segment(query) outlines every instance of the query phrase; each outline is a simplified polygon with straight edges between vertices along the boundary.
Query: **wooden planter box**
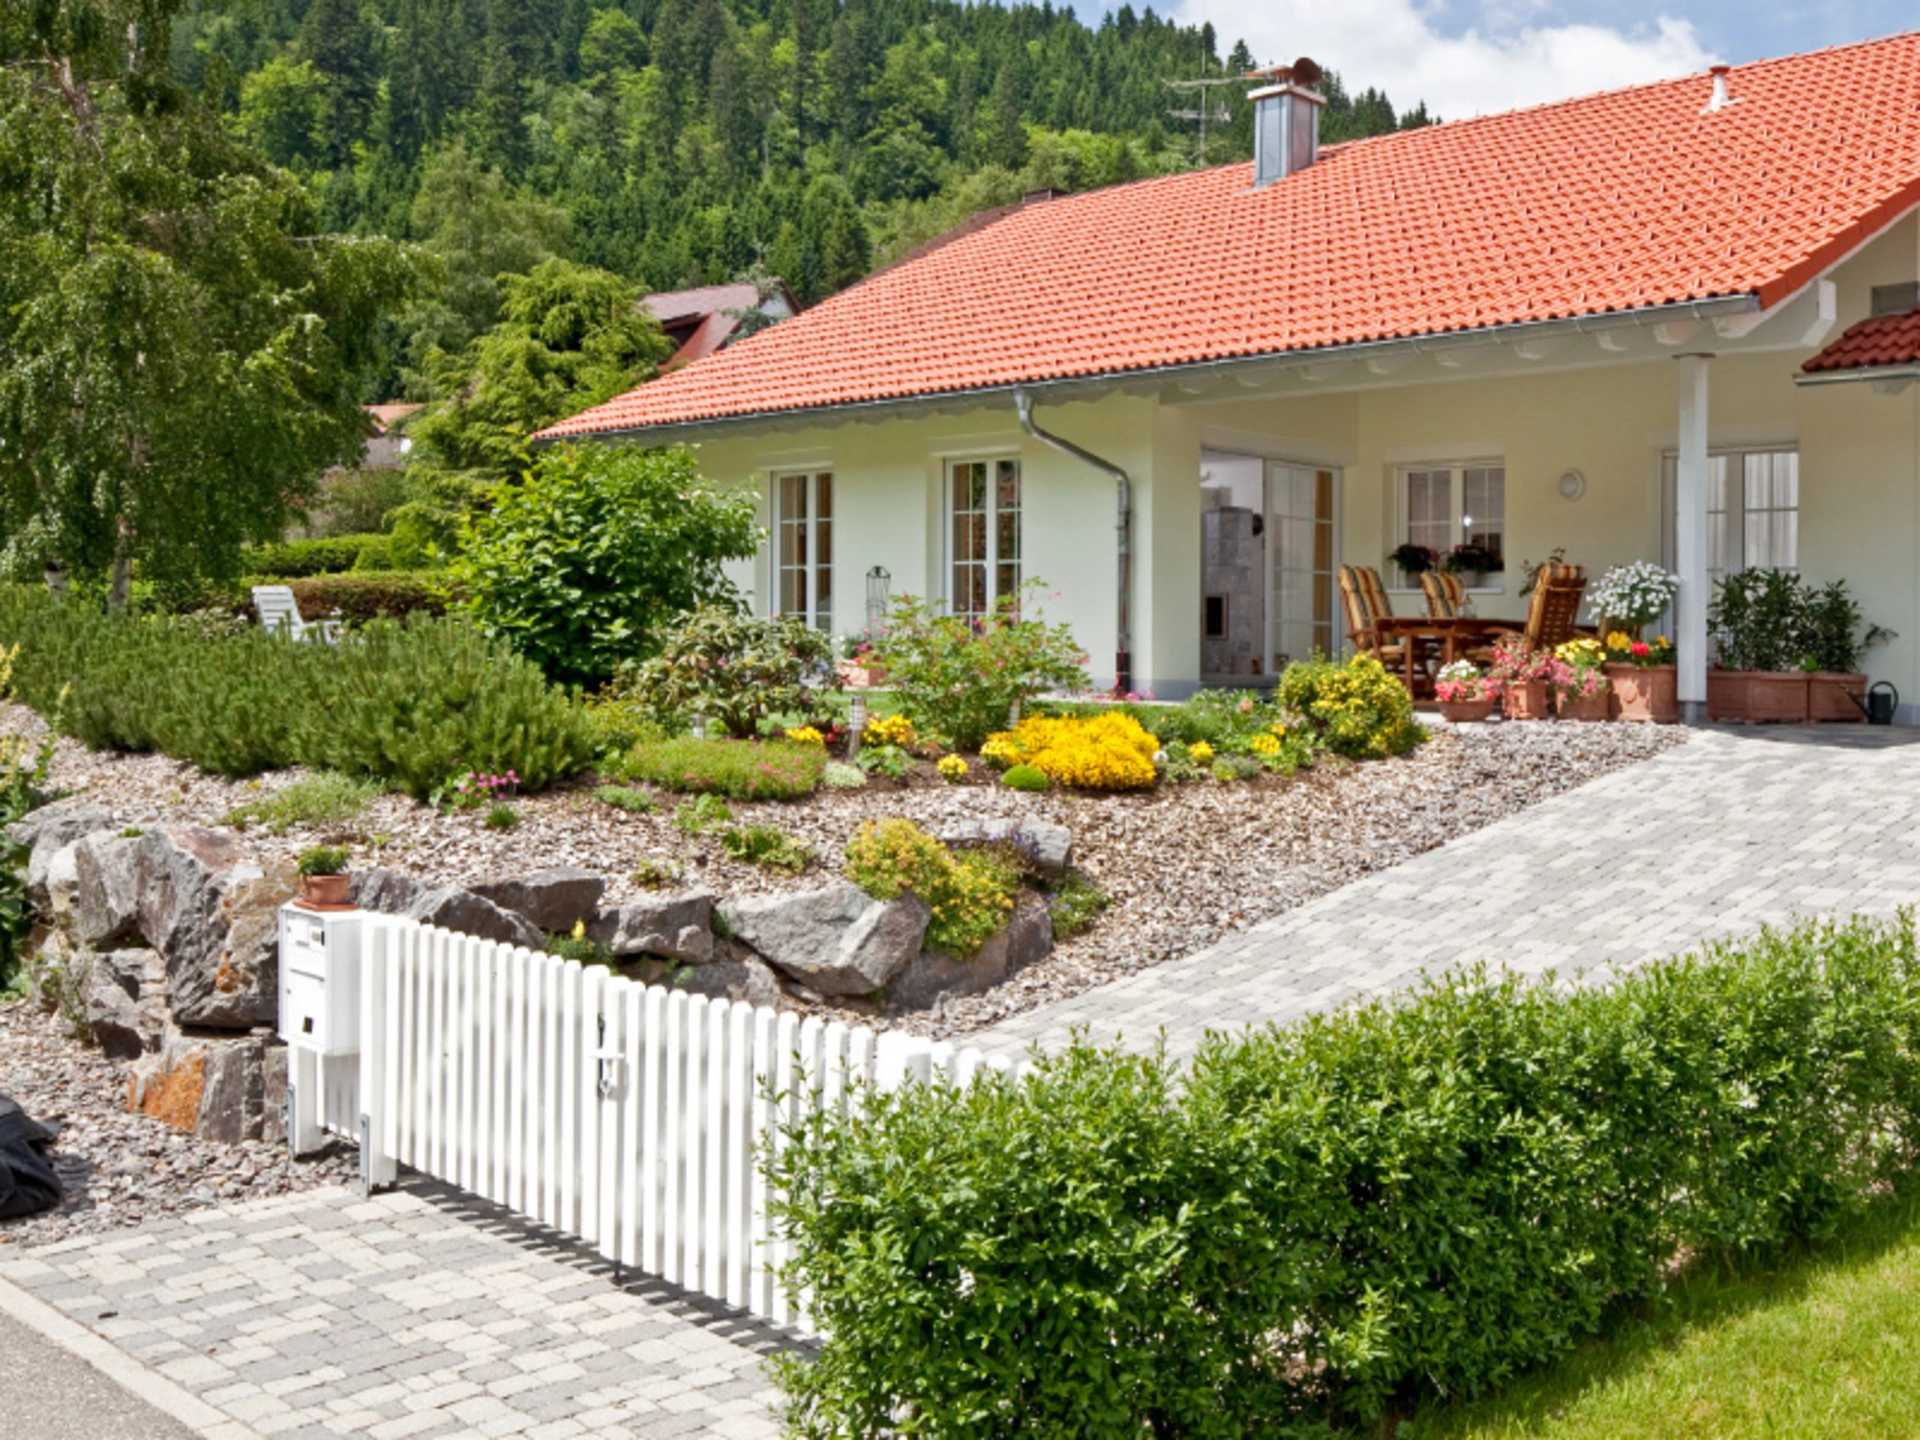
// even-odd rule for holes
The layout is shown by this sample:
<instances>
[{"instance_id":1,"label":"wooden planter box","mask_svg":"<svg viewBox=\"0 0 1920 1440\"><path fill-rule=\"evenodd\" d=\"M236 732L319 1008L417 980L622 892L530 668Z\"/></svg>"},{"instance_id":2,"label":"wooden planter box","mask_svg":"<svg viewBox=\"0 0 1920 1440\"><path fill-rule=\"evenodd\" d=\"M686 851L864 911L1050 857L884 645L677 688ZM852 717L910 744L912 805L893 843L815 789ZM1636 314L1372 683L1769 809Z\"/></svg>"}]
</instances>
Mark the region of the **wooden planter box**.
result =
<instances>
[{"instance_id":1,"label":"wooden planter box","mask_svg":"<svg viewBox=\"0 0 1920 1440\"><path fill-rule=\"evenodd\" d=\"M1605 665L1610 688L1610 713L1613 718L1627 722L1668 724L1677 723L1679 716L1677 696L1677 667L1673 665L1642 667L1627 662L1616 662ZM1710 708L1712 680L1709 676Z\"/></svg>"},{"instance_id":2,"label":"wooden planter box","mask_svg":"<svg viewBox=\"0 0 1920 1440\"><path fill-rule=\"evenodd\" d=\"M1443 718L1452 723L1467 723L1485 721L1491 716L1498 701L1495 696L1487 696L1477 700L1440 701L1438 707Z\"/></svg>"},{"instance_id":3,"label":"wooden planter box","mask_svg":"<svg viewBox=\"0 0 1920 1440\"><path fill-rule=\"evenodd\" d=\"M1756 672L1741 672L1721 670L1709 670L1707 678L1707 707L1709 720L1744 723L1748 720L1749 690L1750 682Z\"/></svg>"},{"instance_id":4,"label":"wooden planter box","mask_svg":"<svg viewBox=\"0 0 1920 1440\"><path fill-rule=\"evenodd\" d=\"M1860 704L1855 703L1856 698L1864 705L1868 677L1863 673L1817 672L1809 676L1808 717L1813 722L1838 723L1847 722L1864 723L1866 715Z\"/></svg>"},{"instance_id":5,"label":"wooden planter box","mask_svg":"<svg viewBox=\"0 0 1920 1440\"><path fill-rule=\"evenodd\" d=\"M1547 682L1543 680L1534 680L1518 686L1509 685L1504 692L1504 712L1507 718L1515 720L1544 720L1550 718L1552 712Z\"/></svg>"},{"instance_id":6,"label":"wooden planter box","mask_svg":"<svg viewBox=\"0 0 1920 1440\"><path fill-rule=\"evenodd\" d=\"M1804 672L1791 673L1755 673L1748 676L1747 717L1749 723L1805 723L1808 719L1809 688L1808 677Z\"/></svg>"},{"instance_id":7,"label":"wooden planter box","mask_svg":"<svg viewBox=\"0 0 1920 1440\"><path fill-rule=\"evenodd\" d=\"M1609 689L1604 689L1596 694L1585 698L1561 696L1558 702L1558 715L1561 720L1592 722L1607 721L1610 717L1611 694Z\"/></svg>"}]
</instances>

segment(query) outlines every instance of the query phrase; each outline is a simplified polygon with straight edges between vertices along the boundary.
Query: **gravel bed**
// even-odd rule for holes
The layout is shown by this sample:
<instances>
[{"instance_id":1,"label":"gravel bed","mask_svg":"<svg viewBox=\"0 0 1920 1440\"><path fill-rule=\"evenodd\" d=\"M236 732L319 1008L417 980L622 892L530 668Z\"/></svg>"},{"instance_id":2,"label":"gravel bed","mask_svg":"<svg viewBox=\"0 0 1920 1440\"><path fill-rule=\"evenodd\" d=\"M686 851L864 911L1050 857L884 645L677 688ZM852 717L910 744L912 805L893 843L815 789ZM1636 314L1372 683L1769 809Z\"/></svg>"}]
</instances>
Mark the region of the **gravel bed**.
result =
<instances>
[{"instance_id":1,"label":"gravel bed","mask_svg":"<svg viewBox=\"0 0 1920 1440\"><path fill-rule=\"evenodd\" d=\"M105 1232L214 1205L351 1181L357 1176L357 1159L350 1146L333 1145L311 1157L293 1160L282 1145L257 1141L227 1146L179 1132L125 1108L126 1068L68 1034L59 1021L21 1001L0 1002L0 1092L18 1101L30 1116L60 1131L51 1155L66 1191L64 1203L54 1211L0 1223L0 1245L32 1245Z\"/></svg>"},{"instance_id":2,"label":"gravel bed","mask_svg":"<svg viewBox=\"0 0 1920 1440\"><path fill-rule=\"evenodd\" d=\"M859 791L823 791L799 805L733 803L736 822L772 824L810 845L818 860L804 875L790 876L733 861L708 837L685 837L671 824L676 797L662 794L653 814L620 811L595 799L588 783L517 800L519 823L505 831L487 830L478 811L445 816L398 795L381 796L349 827L252 836L261 852L292 854L315 843L348 843L357 869L382 864L446 885L552 865L580 865L608 876L610 901L642 893L633 876L642 864L671 868L679 885L708 888L723 896L815 886L837 868L841 848L863 819L900 814L928 826L975 817L1044 818L1073 830L1076 864L1115 899L1098 924L995 991L887 1022L928 1035L957 1036L1148 966L1194 952L1218 938L1589 780L1685 742L1682 728L1616 724L1497 723L1441 728L1408 759L1360 766L1330 759L1290 779L1269 777L1250 785L1191 784L1134 796L1026 795L985 780L954 787L930 779L905 786L879 781ZM108 756L62 741L52 779L63 790L85 792L123 824L219 823L232 807L292 783L296 770L236 783L161 756ZM20 706L3 706L0 731L43 734L40 719Z\"/></svg>"}]
</instances>

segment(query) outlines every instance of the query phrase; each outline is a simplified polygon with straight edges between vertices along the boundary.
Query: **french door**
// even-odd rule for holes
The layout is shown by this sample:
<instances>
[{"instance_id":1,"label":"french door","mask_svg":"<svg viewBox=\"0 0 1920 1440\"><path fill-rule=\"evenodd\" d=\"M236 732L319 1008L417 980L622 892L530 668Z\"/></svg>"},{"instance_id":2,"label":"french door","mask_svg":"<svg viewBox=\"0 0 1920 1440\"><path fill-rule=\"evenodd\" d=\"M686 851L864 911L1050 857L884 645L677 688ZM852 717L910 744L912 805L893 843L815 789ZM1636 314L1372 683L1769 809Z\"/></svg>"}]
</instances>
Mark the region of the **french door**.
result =
<instances>
[{"instance_id":1,"label":"french door","mask_svg":"<svg viewBox=\"0 0 1920 1440\"><path fill-rule=\"evenodd\" d=\"M798 617L818 629L831 632L833 608L833 478L830 472L800 472L775 475L771 487L774 552L773 614Z\"/></svg>"}]
</instances>

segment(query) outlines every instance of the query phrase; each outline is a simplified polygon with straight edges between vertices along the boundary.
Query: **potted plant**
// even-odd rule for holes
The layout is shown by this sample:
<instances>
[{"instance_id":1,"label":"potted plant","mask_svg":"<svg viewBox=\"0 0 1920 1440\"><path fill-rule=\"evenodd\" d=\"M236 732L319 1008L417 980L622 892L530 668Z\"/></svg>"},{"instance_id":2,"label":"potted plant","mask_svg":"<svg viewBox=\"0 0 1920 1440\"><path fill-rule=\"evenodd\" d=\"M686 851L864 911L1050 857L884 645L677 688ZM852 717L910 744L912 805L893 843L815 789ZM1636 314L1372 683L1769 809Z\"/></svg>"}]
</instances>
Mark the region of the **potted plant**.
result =
<instances>
[{"instance_id":1,"label":"potted plant","mask_svg":"<svg viewBox=\"0 0 1920 1440\"><path fill-rule=\"evenodd\" d=\"M347 870L349 855L345 848L320 846L306 849L297 858L298 895L295 903L306 909L320 911L339 911L353 908L348 899L349 876Z\"/></svg>"},{"instance_id":2,"label":"potted plant","mask_svg":"<svg viewBox=\"0 0 1920 1440\"><path fill-rule=\"evenodd\" d=\"M1436 678L1435 693L1442 716L1450 722L1459 723L1488 720L1500 698L1500 684L1485 675L1470 660L1460 659L1442 669Z\"/></svg>"},{"instance_id":3,"label":"potted plant","mask_svg":"<svg viewBox=\"0 0 1920 1440\"><path fill-rule=\"evenodd\" d=\"M1679 591L1680 577L1660 566L1646 561L1636 561L1628 564L1609 568L1587 593L1587 601L1604 632L1620 631L1635 639L1639 638L1643 628L1659 619L1673 602Z\"/></svg>"},{"instance_id":4,"label":"potted plant","mask_svg":"<svg viewBox=\"0 0 1920 1440\"><path fill-rule=\"evenodd\" d=\"M1566 665L1550 650L1529 650L1521 636L1509 634L1496 644L1489 676L1498 684L1507 718L1518 720L1543 720L1551 717L1551 702L1555 687L1565 679Z\"/></svg>"},{"instance_id":5,"label":"potted plant","mask_svg":"<svg viewBox=\"0 0 1920 1440\"><path fill-rule=\"evenodd\" d=\"M845 684L852 688L870 688L883 684L886 677L886 669L878 660L875 647L866 633L855 636L843 637L841 643L843 655L838 664L838 671Z\"/></svg>"},{"instance_id":6,"label":"potted plant","mask_svg":"<svg viewBox=\"0 0 1920 1440\"><path fill-rule=\"evenodd\" d=\"M1580 721L1606 721L1610 714L1610 686L1605 670L1607 652L1600 642L1588 637L1580 637L1561 645L1554 653L1565 672L1553 681L1557 714L1561 719Z\"/></svg>"},{"instance_id":7,"label":"potted plant","mask_svg":"<svg viewBox=\"0 0 1920 1440\"><path fill-rule=\"evenodd\" d=\"M1718 648L1718 666L1708 674L1709 718L1759 723L1799 723L1808 719L1808 674L1802 667L1803 594L1799 576L1785 570L1752 568L1731 574L1719 581L1707 618Z\"/></svg>"},{"instance_id":8,"label":"potted plant","mask_svg":"<svg viewBox=\"0 0 1920 1440\"><path fill-rule=\"evenodd\" d=\"M1803 590L1801 639L1806 651L1801 663L1808 676L1808 719L1818 722L1857 722L1865 720L1864 699L1868 677L1858 668L1862 652L1893 636L1893 632L1869 623L1862 632L1862 615L1844 580L1836 580L1817 590Z\"/></svg>"},{"instance_id":9,"label":"potted plant","mask_svg":"<svg viewBox=\"0 0 1920 1440\"><path fill-rule=\"evenodd\" d=\"M1605 641L1606 664L1604 668L1610 691L1610 713L1613 718L1630 722L1669 724L1678 722L1677 677L1674 647L1665 635L1651 642L1640 640L1623 631L1611 631Z\"/></svg>"},{"instance_id":10,"label":"potted plant","mask_svg":"<svg viewBox=\"0 0 1920 1440\"><path fill-rule=\"evenodd\" d=\"M1453 548L1445 560L1445 567L1448 572L1458 576L1464 588L1475 588L1483 584L1487 574L1501 572L1504 568L1503 558L1497 550L1480 542L1466 542Z\"/></svg>"},{"instance_id":11,"label":"potted plant","mask_svg":"<svg viewBox=\"0 0 1920 1440\"><path fill-rule=\"evenodd\" d=\"M1436 569L1440 563L1439 553L1431 547L1408 542L1396 546L1387 557L1400 571L1408 582L1416 581L1420 575Z\"/></svg>"}]
</instances>

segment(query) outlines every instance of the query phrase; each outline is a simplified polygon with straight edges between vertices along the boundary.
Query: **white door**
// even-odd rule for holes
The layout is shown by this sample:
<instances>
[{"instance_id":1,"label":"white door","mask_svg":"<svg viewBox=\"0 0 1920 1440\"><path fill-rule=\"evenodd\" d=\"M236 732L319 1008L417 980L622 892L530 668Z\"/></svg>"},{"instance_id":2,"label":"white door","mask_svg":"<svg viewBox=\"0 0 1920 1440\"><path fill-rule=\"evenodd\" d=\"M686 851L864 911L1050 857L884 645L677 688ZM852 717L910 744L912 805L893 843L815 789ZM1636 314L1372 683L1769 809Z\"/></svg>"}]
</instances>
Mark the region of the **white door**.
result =
<instances>
[{"instance_id":1,"label":"white door","mask_svg":"<svg viewBox=\"0 0 1920 1440\"><path fill-rule=\"evenodd\" d=\"M1319 654L1332 656L1339 652L1337 595L1336 474L1330 469L1269 461L1266 478L1266 533L1269 580L1267 673L1278 674L1287 664Z\"/></svg>"}]
</instances>

